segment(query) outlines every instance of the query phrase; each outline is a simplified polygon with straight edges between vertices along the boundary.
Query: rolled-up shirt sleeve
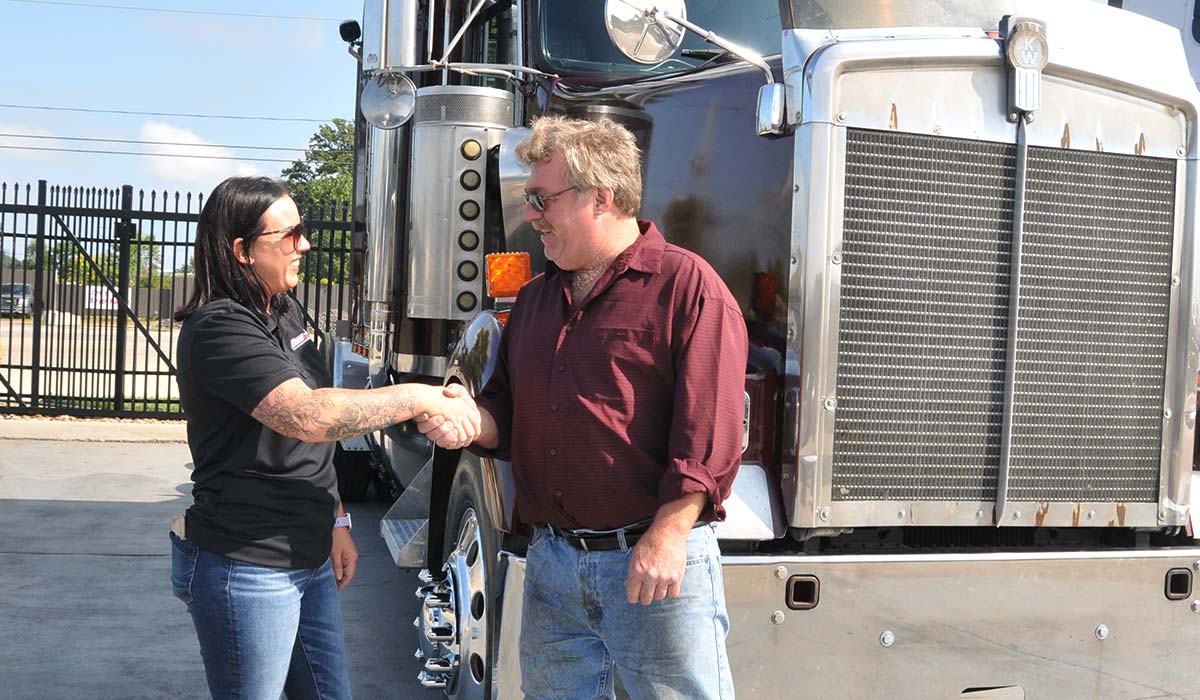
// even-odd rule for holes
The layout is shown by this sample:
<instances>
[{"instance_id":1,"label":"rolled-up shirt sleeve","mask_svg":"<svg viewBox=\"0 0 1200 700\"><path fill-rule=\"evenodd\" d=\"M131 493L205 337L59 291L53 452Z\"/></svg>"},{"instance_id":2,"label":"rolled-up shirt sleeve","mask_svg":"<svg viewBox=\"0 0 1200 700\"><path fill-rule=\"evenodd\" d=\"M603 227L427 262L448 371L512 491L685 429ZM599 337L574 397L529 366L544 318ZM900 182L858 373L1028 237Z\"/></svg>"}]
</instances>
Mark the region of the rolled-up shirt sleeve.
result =
<instances>
[{"instance_id":1,"label":"rolled-up shirt sleeve","mask_svg":"<svg viewBox=\"0 0 1200 700\"><path fill-rule=\"evenodd\" d=\"M747 338L744 320L740 311L726 295L718 293L701 295L692 315L683 326L675 359L676 380L667 469L657 485L660 505L693 493L706 493L708 503L700 519L706 521L719 521L725 518L723 503L729 494L740 462L744 405L744 382L747 354Z\"/></svg>"}]
</instances>

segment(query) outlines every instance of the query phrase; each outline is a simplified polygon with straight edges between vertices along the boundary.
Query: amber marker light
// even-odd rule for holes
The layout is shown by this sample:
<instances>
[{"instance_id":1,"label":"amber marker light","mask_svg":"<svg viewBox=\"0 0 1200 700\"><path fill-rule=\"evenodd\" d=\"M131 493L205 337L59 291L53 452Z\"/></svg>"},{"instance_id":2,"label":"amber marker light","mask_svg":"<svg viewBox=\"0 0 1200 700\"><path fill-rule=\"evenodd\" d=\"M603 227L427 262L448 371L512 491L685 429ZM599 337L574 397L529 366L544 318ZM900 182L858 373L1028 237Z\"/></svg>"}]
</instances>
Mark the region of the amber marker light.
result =
<instances>
[{"instance_id":1,"label":"amber marker light","mask_svg":"<svg viewBox=\"0 0 1200 700\"><path fill-rule=\"evenodd\" d=\"M516 297L519 290L523 284L531 279L531 261L529 253L525 252L517 253L495 253L486 255L487 279L487 295L494 298L511 298Z\"/></svg>"}]
</instances>

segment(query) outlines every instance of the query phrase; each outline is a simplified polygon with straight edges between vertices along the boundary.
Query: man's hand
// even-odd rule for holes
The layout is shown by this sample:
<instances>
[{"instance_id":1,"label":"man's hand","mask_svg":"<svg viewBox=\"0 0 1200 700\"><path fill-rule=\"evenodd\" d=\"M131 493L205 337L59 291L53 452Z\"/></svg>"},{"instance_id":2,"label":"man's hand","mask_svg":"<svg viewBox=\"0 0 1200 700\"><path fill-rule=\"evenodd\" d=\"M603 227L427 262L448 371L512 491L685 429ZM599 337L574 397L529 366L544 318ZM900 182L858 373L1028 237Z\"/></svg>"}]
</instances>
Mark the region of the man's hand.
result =
<instances>
[{"instance_id":1,"label":"man's hand","mask_svg":"<svg viewBox=\"0 0 1200 700\"><path fill-rule=\"evenodd\" d=\"M651 526L632 549L625 586L629 603L646 605L680 594L686 567L687 542L693 527L707 503L707 496L702 493L689 493L660 507Z\"/></svg>"},{"instance_id":2,"label":"man's hand","mask_svg":"<svg viewBox=\"0 0 1200 700\"><path fill-rule=\"evenodd\" d=\"M468 445L478 437L480 432L480 413L473 400L462 385L453 384L442 387L440 395L427 402L426 410L418 418L417 424L418 430L437 445L446 449L459 449Z\"/></svg>"},{"instance_id":3,"label":"man's hand","mask_svg":"<svg viewBox=\"0 0 1200 700\"><path fill-rule=\"evenodd\" d=\"M651 530L633 547L625 584L628 602L649 605L653 602L679 595L685 570L687 534L680 538L674 533L666 533L663 529L656 533Z\"/></svg>"},{"instance_id":4,"label":"man's hand","mask_svg":"<svg viewBox=\"0 0 1200 700\"><path fill-rule=\"evenodd\" d=\"M332 564L338 589L343 589L355 576L358 553L351 536L349 528L337 527L333 529L333 539L331 551Z\"/></svg>"}]
</instances>

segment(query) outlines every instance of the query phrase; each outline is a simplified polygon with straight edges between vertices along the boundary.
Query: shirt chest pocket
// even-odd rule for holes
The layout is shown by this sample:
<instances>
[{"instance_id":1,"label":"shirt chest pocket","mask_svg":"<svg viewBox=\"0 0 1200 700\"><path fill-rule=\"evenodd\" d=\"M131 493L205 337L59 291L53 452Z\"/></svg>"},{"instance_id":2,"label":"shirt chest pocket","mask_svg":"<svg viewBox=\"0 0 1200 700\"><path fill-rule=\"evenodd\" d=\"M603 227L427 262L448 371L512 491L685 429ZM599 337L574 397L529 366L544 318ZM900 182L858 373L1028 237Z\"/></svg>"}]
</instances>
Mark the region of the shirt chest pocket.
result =
<instances>
[{"instance_id":1,"label":"shirt chest pocket","mask_svg":"<svg viewBox=\"0 0 1200 700\"><path fill-rule=\"evenodd\" d=\"M636 328L620 326L597 326L595 333L597 343L601 348L628 349L644 349L652 352L656 333L652 328Z\"/></svg>"},{"instance_id":2,"label":"shirt chest pocket","mask_svg":"<svg viewBox=\"0 0 1200 700\"><path fill-rule=\"evenodd\" d=\"M632 404L640 391L661 374L661 366L666 360L659 355L662 349L658 347L656 330L643 325L635 326L621 324L615 320L597 325L587 339L581 338L581 365L584 369L579 376L583 396L611 404Z\"/></svg>"}]
</instances>

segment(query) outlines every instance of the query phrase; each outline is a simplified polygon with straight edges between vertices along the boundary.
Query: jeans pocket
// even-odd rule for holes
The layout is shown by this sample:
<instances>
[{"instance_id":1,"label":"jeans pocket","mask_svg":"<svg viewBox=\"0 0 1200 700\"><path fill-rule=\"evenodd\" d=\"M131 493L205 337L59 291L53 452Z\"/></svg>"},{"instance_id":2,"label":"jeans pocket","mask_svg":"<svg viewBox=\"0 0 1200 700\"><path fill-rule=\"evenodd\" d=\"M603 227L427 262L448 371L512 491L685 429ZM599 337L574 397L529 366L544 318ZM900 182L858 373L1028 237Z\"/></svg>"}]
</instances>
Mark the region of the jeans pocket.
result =
<instances>
[{"instance_id":1,"label":"jeans pocket","mask_svg":"<svg viewBox=\"0 0 1200 700\"><path fill-rule=\"evenodd\" d=\"M172 566L171 581L173 594L184 603L190 605L192 601L192 587L198 556L198 550L194 545L185 539L181 539L173 533L169 533L172 546Z\"/></svg>"},{"instance_id":2,"label":"jeans pocket","mask_svg":"<svg viewBox=\"0 0 1200 700\"><path fill-rule=\"evenodd\" d=\"M531 528L532 532L527 547L527 552L535 549L541 546L548 538L547 536L540 527L533 526Z\"/></svg>"}]
</instances>

